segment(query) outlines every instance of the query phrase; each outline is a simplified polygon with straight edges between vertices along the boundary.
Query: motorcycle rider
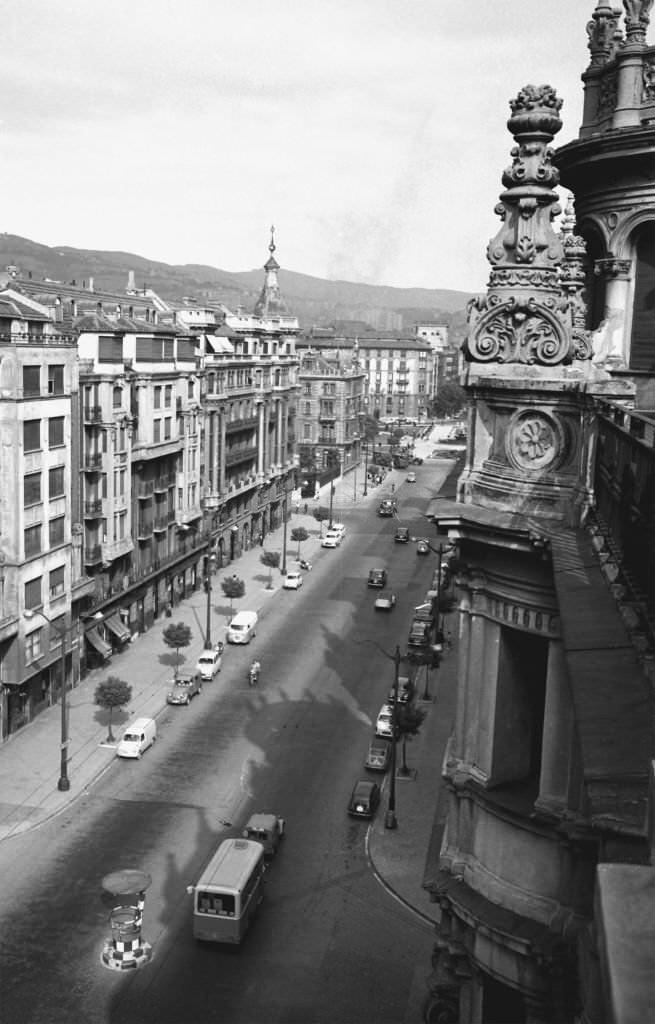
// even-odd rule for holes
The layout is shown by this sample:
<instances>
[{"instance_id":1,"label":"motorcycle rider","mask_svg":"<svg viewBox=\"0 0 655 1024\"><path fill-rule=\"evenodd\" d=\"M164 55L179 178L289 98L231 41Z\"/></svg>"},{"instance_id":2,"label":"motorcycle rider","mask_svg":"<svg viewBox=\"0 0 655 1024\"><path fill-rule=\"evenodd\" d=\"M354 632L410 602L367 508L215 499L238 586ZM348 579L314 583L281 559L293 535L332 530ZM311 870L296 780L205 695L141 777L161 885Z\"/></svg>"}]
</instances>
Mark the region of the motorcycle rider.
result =
<instances>
[{"instance_id":1,"label":"motorcycle rider","mask_svg":"<svg viewBox=\"0 0 655 1024\"><path fill-rule=\"evenodd\" d=\"M252 663L250 667L249 673L250 685L257 683L260 674L261 668L260 662L255 659Z\"/></svg>"}]
</instances>

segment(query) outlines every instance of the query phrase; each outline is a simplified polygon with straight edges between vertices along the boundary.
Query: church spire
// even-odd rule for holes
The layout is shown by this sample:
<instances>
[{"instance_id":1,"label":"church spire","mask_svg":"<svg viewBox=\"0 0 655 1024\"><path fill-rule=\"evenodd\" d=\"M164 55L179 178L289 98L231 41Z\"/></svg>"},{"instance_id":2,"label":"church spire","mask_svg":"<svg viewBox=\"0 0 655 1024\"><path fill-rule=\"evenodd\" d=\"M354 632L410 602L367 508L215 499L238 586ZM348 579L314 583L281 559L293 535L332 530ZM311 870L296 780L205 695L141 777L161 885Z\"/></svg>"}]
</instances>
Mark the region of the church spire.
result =
<instances>
[{"instance_id":1,"label":"church spire","mask_svg":"<svg viewBox=\"0 0 655 1024\"><path fill-rule=\"evenodd\" d=\"M276 249L275 240L275 227L271 226L271 239L268 247L270 255L264 266L266 274L264 285L254 310L255 315L265 318L272 316L286 315L287 311L286 307L281 297L277 273L280 268L274 254Z\"/></svg>"}]
</instances>

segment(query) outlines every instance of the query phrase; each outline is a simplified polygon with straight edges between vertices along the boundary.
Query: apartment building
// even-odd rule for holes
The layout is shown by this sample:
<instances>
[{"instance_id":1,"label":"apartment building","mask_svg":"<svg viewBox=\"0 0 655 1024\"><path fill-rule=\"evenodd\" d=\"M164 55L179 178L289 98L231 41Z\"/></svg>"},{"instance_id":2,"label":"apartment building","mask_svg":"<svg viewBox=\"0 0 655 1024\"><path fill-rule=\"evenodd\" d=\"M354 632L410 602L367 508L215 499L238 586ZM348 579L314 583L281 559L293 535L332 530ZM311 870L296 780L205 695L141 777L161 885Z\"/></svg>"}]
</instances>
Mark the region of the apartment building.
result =
<instances>
[{"instance_id":1,"label":"apartment building","mask_svg":"<svg viewBox=\"0 0 655 1024\"><path fill-rule=\"evenodd\" d=\"M340 337L333 329L314 329L298 341L298 351L304 351L311 348L319 352L353 352L366 375L364 399L364 410L370 415L382 418L419 419L427 417L435 391L435 351L429 342L416 336L414 332L399 333L392 336L373 336L368 333L361 337Z\"/></svg>"},{"instance_id":2,"label":"apartment building","mask_svg":"<svg viewBox=\"0 0 655 1024\"><path fill-rule=\"evenodd\" d=\"M21 727L54 699L61 678L64 639L68 682L75 684L89 666L103 663L201 584L206 555L216 552L217 565L224 565L282 521L286 496L294 486L296 369L294 339L299 324L282 308L272 239L264 287L255 313L175 308L156 296L129 288L122 296L13 274L0 294L1 374L0 414L3 430L3 480L15 480L15 492L3 491L1 528L4 562L0 562L0 679L3 683L1 736ZM17 513L15 494L24 498Z\"/></svg>"},{"instance_id":3,"label":"apartment building","mask_svg":"<svg viewBox=\"0 0 655 1024\"><path fill-rule=\"evenodd\" d=\"M315 471L319 476L327 470L338 468L341 473L360 463L360 420L365 410L364 395L366 376L357 359L349 355L345 358L336 355L322 354L310 350L303 353L298 374L299 388L297 419L298 451L301 469Z\"/></svg>"},{"instance_id":4,"label":"apartment building","mask_svg":"<svg viewBox=\"0 0 655 1024\"><path fill-rule=\"evenodd\" d=\"M12 290L0 294L0 465L2 483L0 505L0 740L23 725L38 711L56 701L64 676L68 685L79 680L82 643L79 630L79 610L93 585L85 579L82 559L83 537L77 510L79 499L79 423L77 350L74 338L52 323L45 308Z\"/></svg>"}]
</instances>

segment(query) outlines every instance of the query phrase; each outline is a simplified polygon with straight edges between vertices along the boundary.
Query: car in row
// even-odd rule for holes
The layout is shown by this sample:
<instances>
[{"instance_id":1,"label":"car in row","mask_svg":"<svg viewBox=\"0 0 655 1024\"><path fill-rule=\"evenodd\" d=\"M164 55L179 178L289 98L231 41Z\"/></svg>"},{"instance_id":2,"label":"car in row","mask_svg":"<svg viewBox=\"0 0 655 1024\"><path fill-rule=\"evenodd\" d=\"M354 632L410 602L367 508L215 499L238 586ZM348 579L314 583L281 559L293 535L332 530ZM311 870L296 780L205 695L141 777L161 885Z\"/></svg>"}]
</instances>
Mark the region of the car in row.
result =
<instances>
[{"instance_id":1,"label":"car in row","mask_svg":"<svg viewBox=\"0 0 655 1024\"><path fill-rule=\"evenodd\" d=\"M336 548L341 544L346 532L345 526L340 523L333 523L332 526L327 529L321 540L321 546L325 548Z\"/></svg>"},{"instance_id":2,"label":"car in row","mask_svg":"<svg viewBox=\"0 0 655 1024\"><path fill-rule=\"evenodd\" d=\"M379 503L377 516L384 517L393 517L397 512L397 504L394 500L388 499L384 499Z\"/></svg>"},{"instance_id":3,"label":"car in row","mask_svg":"<svg viewBox=\"0 0 655 1024\"><path fill-rule=\"evenodd\" d=\"M202 683L199 674L191 675L178 675L171 683L166 697L167 704L188 706L193 698L201 693L202 689Z\"/></svg>"},{"instance_id":4,"label":"car in row","mask_svg":"<svg viewBox=\"0 0 655 1024\"><path fill-rule=\"evenodd\" d=\"M288 570L283 581L283 589L297 590L302 587L303 581L302 573L298 570Z\"/></svg>"}]
</instances>

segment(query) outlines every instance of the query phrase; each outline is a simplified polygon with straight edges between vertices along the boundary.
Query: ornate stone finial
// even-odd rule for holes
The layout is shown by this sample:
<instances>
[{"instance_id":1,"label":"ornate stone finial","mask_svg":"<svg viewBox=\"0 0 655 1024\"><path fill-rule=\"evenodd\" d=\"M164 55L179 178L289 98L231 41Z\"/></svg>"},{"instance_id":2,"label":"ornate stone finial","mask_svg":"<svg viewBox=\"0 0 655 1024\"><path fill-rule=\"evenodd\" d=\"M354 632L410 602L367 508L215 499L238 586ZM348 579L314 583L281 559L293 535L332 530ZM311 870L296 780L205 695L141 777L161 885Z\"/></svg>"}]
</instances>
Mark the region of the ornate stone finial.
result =
<instances>
[{"instance_id":1,"label":"ornate stone finial","mask_svg":"<svg viewBox=\"0 0 655 1024\"><path fill-rule=\"evenodd\" d=\"M565 253L563 237L555 233L551 222L561 212L554 187L559 183L559 172L552 162L553 153L549 144L562 125L559 114L562 102L551 87L527 85L510 104L511 110L508 126L517 143L512 150L513 163L503 174L503 183L506 187L496 208L502 222L500 230L488 245L487 255L492 267L487 296L472 302L469 307L469 329L464 348L467 359L475 362L531 363L554 367L580 357L572 333L571 295L577 296L581 288L577 252L562 272ZM575 221L572 208L565 223L571 238Z\"/></svg>"},{"instance_id":2,"label":"ornate stone finial","mask_svg":"<svg viewBox=\"0 0 655 1024\"><path fill-rule=\"evenodd\" d=\"M621 16L621 9L612 7L608 0L598 0L597 6L592 15L592 20L587 24L588 44L591 55L591 67L603 66L613 58L617 50L624 42L620 27L619 20Z\"/></svg>"},{"instance_id":3,"label":"ornate stone finial","mask_svg":"<svg viewBox=\"0 0 655 1024\"><path fill-rule=\"evenodd\" d=\"M623 4L625 12L626 41L627 45L636 44L644 45L646 41L646 33L650 19L650 11L653 5L654 0L623 0Z\"/></svg>"},{"instance_id":4,"label":"ornate stone finial","mask_svg":"<svg viewBox=\"0 0 655 1024\"><path fill-rule=\"evenodd\" d=\"M591 359L592 354L592 342L590 332L586 329L587 313L585 289L587 262L587 252L584 238L574 233L576 222L573 197L569 196L561 222L560 233L563 249L563 258L560 270L560 285L569 312L573 343L573 358L579 360Z\"/></svg>"}]
</instances>

